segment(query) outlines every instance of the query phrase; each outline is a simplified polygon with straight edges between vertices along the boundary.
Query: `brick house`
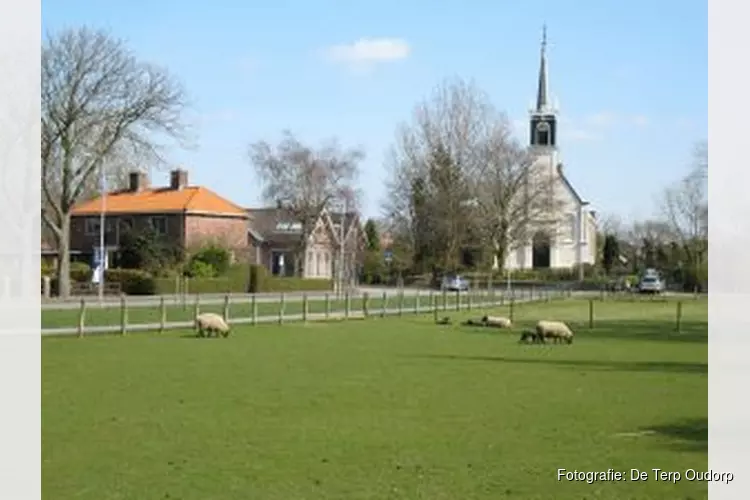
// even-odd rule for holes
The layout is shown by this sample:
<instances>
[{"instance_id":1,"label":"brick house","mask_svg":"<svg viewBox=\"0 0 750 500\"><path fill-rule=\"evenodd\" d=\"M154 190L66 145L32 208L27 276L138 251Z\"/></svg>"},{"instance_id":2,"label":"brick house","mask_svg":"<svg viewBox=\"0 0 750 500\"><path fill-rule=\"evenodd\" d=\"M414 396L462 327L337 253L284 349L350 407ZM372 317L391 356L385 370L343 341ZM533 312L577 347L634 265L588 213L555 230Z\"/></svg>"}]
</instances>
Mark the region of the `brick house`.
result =
<instances>
[{"instance_id":1,"label":"brick house","mask_svg":"<svg viewBox=\"0 0 750 500\"><path fill-rule=\"evenodd\" d=\"M127 228L143 228L150 226L184 251L208 242L216 242L229 249L236 258L246 258L248 215L245 209L227 200L205 187L189 185L187 171L178 169L171 172L169 187L151 187L146 174L135 172L130 174L128 189L108 193L104 200L99 197L78 204L72 209L70 243L71 251L82 252L90 263L95 248L99 246L100 236L99 229L102 206L105 212L105 246L110 267L116 267L120 236Z\"/></svg>"},{"instance_id":2,"label":"brick house","mask_svg":"<svg viewBox=\"0 0 750 500\"><path fill-rule=\"evenodd\" d=\"M323 210L317 218L309 235L305 240L304 255L303 277L331 279L337 276L337 270L342 257L341 232L344 223L343 268L345 277L350 280L354 280L362 260L362 255L366 245L365 235L357 213L351 212L344 214ZM248 231L248 242L252 249L250 253L252 261L267 268L272 275L291 276L296 274L295 254L302 238L302 224L297 221L283 207L246 209L251 221Z\"/></svg>"}]
</instances>

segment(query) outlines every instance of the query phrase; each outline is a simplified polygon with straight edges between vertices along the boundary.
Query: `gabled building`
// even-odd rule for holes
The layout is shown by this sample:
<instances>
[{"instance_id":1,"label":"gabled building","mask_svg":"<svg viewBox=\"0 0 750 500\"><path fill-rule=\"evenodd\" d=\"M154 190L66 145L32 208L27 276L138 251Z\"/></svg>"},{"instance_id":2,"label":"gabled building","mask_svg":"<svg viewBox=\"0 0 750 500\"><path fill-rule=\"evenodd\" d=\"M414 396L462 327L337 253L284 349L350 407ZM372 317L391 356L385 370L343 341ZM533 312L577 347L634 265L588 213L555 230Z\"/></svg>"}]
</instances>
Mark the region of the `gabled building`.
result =
<instances>
[{"instance_id":1,"label":"gabled building","mask_svg":"<svg viewBox=\"0 0 750 500\"><path fill-rule=\"evenodd\" d=\"M250 220L248 235L254 262L267 268L272 275L281 276L293 276L297 274L297 266L302 264L304 278L318 278L331 279L339 277L338 268L343 269L344 280L353 280L357 275L362 259L362 254L366 246L366 240L358 214L351 212L344 214L323 210L315 220L308 236L303 238L303 225L282 207L264 208L246 209ZM306 259L301 263L296 260L299 255Z\"/></svg>"}]
</instances>

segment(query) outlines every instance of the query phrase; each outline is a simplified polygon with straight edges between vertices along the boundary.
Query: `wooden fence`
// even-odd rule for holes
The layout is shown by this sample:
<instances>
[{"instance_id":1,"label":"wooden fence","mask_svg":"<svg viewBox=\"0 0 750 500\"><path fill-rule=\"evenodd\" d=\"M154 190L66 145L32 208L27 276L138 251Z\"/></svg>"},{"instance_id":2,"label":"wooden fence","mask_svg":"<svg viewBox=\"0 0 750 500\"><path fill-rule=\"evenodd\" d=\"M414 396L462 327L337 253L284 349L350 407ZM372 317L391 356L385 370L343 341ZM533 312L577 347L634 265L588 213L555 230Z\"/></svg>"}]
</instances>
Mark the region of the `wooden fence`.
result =
<instances>
[{"instance_id":1,"label":"wooden fence","mask_svg":"<svg viewBox=\"0 0 750 500\"><path fill-rule=\"evenodd\" d=\"M346 293L339 297L329 293L319 296L280 294L276 297L258 296L253 294L231 295L202 301L200 296L195 296L192 303L186 301L178 304L164 297L144 302L139 298L122 296L118 303L81 299L77 306L63 309L46 309L42 311L42 335L82 335L116 333L123 335L132 332L193 328L195 316L202 312L215 312L221 314L230 325L272 323L284 323L294 321L308 321L343 320L431 313L437 318L441 312L478 310L507 305L513 306L516 302L545 301L570 296L570 291L562 289L526 290L508 295L494 290L480 290L465 292L414 291L406 295L404 291L358 294ZM178 320L170 320L170 316L178 316Z\"/></svg>"}]
</instances>

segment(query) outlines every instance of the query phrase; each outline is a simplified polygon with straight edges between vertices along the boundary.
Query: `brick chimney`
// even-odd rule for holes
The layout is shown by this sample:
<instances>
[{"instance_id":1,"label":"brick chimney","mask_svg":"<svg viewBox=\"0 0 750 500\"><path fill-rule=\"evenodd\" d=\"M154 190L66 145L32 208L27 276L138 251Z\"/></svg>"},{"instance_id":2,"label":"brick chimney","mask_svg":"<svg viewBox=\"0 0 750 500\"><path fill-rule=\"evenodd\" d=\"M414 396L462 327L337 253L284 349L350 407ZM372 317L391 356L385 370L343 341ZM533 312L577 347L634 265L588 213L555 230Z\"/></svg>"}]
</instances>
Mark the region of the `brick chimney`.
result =
<instances>
[{"instance_id":1,"label":"brick chimney","mask_svg":"<svg viewBox=\"0 0 750 500\"><path fill-rule=\"evenodd\" d=\"M146 173L136 171L129 174L129 190L133 192L137 192L149 187L149 183L148 176Z\"/></svg>"},{"instance_id":2,"label":"brick chimney","mask_svg":"<svg viewBox=\"0 0 750 500\"><path fill-rule=\"evenodd\" d=\"M188 185L188 175L187 171L180 169L176 169L171 172L170 177L170 188L174 190L180 190Z\"/></svg>"}]
</instances>

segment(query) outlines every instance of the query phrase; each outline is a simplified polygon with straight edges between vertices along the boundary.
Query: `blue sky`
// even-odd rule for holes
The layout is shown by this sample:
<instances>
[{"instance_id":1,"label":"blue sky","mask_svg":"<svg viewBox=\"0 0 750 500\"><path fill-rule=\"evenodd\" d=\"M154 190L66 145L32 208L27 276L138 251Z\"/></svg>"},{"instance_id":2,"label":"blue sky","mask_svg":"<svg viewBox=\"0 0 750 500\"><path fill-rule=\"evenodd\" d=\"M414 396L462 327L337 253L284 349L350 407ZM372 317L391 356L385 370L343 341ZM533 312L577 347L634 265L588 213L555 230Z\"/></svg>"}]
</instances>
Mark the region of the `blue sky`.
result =
<instances>
[{"instance_id":1,"label":"blue sky","mask_svg":"<svg viewBox=\"0 0 750 500\"><path fill-rule=\"evenodd\" d=\"M474 80L518 126L518 133L527 141L527 110L535 95L542 24L548 24L549 89L561 106L559 151L570 180L596 210L628 219L652 214L655 197L664 185L680 176L689 163L693 142L707 138L707 5L705 1L585 0L520 2L383 0L377 2L216 0L204 3L167 0L115 2L96 0L44 0L42 7L42 30L87 24L108 29L127 40L141 58L166 65L185 85L193 102L190 118L196 125L198 148L190 151L174 151L170 158L189 169L191 183L206 185L242 205L261 205L260 189L246 154L248 143L261 139L276 140L285 127L313 145L334 136L344 145L363 146L368 154L360 177L366 215L378 215L386 172L382 164L399 122L410 119L411 111L443 78L457 76ZM153 183L166 182L166 174L154 176Z\"/></svg>"}]
</instances>

